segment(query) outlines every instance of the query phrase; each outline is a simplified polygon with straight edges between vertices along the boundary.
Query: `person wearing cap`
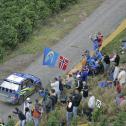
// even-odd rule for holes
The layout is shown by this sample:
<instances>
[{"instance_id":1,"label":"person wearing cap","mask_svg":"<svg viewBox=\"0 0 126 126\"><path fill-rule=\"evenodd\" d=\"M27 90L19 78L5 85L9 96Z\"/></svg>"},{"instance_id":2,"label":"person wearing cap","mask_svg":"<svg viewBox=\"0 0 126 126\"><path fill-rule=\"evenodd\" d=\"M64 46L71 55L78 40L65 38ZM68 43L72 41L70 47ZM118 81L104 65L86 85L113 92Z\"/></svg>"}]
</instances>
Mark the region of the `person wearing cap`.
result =
<instances>
[{"instance_id":1,"label":"person wearing cap","mask_svg":"<svg viewBox=\"0 0 126 126\"><path fill-rule=\"evenodd\" d=\"M24 101L24 111L23 111L25 115L25 109L28 108L29 108L29 109L31 113L32 107L32 103L29 97Z\"/></svg>"}]
</instances>

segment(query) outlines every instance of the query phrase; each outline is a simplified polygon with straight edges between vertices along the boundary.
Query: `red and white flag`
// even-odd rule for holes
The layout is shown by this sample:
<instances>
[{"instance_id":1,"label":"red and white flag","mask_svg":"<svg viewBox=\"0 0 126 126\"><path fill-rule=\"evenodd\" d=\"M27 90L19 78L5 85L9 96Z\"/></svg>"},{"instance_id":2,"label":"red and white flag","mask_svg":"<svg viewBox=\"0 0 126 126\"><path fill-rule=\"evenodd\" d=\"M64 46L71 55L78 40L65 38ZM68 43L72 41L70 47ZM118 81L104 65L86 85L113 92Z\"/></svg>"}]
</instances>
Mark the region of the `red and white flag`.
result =
<instances>
[{"instance_id":1,"label":"red and white flag","mask_svg":"<svg viewBox=\"0 0 126 126\"><path fill-rule=\"evenodd\" d=\"M68 59L62 56L60 56L59 59L59 69L64 70L64 72L67 68L69 61Z\"/></svg>"}]
</instances>

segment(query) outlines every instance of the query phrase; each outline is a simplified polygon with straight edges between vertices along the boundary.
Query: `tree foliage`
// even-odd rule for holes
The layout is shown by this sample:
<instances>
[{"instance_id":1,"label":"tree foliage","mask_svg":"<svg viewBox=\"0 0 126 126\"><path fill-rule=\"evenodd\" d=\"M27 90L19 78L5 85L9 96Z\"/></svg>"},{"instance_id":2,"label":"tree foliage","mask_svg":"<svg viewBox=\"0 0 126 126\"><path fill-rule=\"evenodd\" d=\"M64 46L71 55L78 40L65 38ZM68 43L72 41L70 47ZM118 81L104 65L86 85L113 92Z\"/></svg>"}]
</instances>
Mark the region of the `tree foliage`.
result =
<instances>
[{"instance_id":1,"label":"tree foliage","mask_svg":"<svg viewBox=\"0 0 126 126\"><path fill-rule=\"evenodd\" d=\"M48 17L59 12L61 10L65 8L71 4L71 3L75 3L78 1L76 0L0 0L0 50L7 49L13 49L19 44L17 43L24 42L28 37L33 31L33 29L39 21L47 21ZM3 54L2 52L1 54Z\"/></svg>"}]
</instances>

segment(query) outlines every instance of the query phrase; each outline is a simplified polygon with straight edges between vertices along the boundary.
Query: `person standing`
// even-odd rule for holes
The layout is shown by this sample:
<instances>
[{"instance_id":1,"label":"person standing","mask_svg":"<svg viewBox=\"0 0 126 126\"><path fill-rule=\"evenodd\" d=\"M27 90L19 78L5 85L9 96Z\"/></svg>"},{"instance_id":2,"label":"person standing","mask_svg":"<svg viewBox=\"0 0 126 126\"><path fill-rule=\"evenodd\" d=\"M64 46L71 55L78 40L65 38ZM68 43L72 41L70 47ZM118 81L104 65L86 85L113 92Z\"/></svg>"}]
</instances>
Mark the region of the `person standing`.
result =
<instances>
[{"instance_id":1,"label":"person standing","mask_svg":"<svg viewBox=\"0 0 126 126\"><path fill-rule=\"evenodd\" d=\"M78 89L75 89L75 91L73 95L73 101L72 99L73 105L73 115L76 119L77 115L78 107L80 104L82 98L81 94L80 94Z\"/></svg>"},{"instance_id":2,"label":"person standing","mask_svg":"<svg viewBox=\"0 0 126 126\"><path fill-rule=\"evenodd\" d=\"M30 109L26 107L25 110L26 122L26 124L28 124L32 122L32 118Z\"/></svg>"},{"instance_id":3,"label":"person standing","mask_svg":"<svg viewBox=\"0 0 126 126\"><path fill-rule=\"evenodd\" d=\"M116 66L119 66L120 60L120 56L116 53L114 53L111 59L110 60L110 61L115 63Z\"/></svg>"},{"instance_id":4,"label":"person standing","mask_svg":"<svg viewBox=\"0 0 126 126\"><path fill-rule=\"evenodd\" d=\"M69 74L67 79L66 80L66 86L69 88L73 88L74 86L74 79L72 75L73 74Z\"/></svg>"},{"instance_id":5,"label":"person standing","mask_svg":"<svg viewBox=\"0 0 126 126\"><path fill-rule=\"evenodd\" d=\"M37 108L35 107L32 111L32 115L34 123L34 126L39 126L40 124L40 120L42 115L41 114L40 104L38 109L38 106Z\"/></svg>"},{"instance_id":6,"label":"person standing","mask_svg":"<svg viewBox=\"0 0 126 126\"><path fill-rule=\"evenodd\" d=\"M108 55L104 55L103 61L104 69L105 73L107 74L109 72L110 64L110 59Z\"/></svg>"},{"instance_id":7,"label":"person standing","mask_svg":"<svg viewBox=\"0 0 126 126\"><path fill-rule=\"evenodd\" d=\"M91 121L92 113L95 107L95 95L94 97L91 93L89 94L90 96L88 103L88 107L89 111L88 116L90 121Z\"/></svg>"},{"instance_id":8,"label":"person standing","mask_svg":"<svg viewBox=\"0 0 126 126\"><path fill-rule=\"evenodd\" d=\"M93 43L93 50L95 51L99 48L98 39L96 35L92 36L90 38Z\"/></svg>"},{"instance_id":9,"label":"person standing","mask_svg":"<svg viewBox=\"0 0 126 126\"><path fill-rule=\"evenodd\" d=\"M115 81L117 79L119 72L120 69L119 66L115 66L113 74L113 81Z\"/></svg>"},{"instance_id":10,"label":"person standing","mask_svg":"<svg viewBox=\"0 0 126 126\"><path fill-rule=\"evenodd\" d=\"M73 109L72 97L70 96L67 102L67 106L66 110L67 108L66 116L67 126L68 126L72 125L70 124L71 122Z\"/></svg>"},{"instance_id":11,"label":"person standing","mask_svg":"<svg viewBox=\"0 0 126 126\"><path fill-rule=\"evenodd\" d=\"M31 103L29 96L24 102L24 115L25 113L25 109L28 108L29 108L30 113L31 112L32 106L32 101Z\"/></svg>"},{"instance_id":12,"label":"person standing","mask_svg":"<svg viewBox=\"0 0 126 126\"><path fill-rule=\"evenodd\" d=\"M63 80L61 76L59 76L59 86L60 94L62 95L63 94L63 90L64 86L63 85Z\"/></svg>"},{"instance_id":13,"label":"person standing","mask_svg":"<svg viewBox=\"0 0 126 126\"><path fill-rule=\"evenodd\" d=\"M59 85L59 81L57 77L54 78L54 83L51 83L51 88L54 89L58 97L59 100L60 96L60 92Z\"/></svg>"},{"instance_id":14,"label":"person standing","mask_svg":"<svg viewBox=\"0 0 126 126\"><path fill-rule=\"evenodd\" d=\"M98 32L97 38L98 40L98 46L101 47L103 42L103 36L101 32Z\"/></svg>"},{"instance_id":15,"label":"person standing","mask_svg":"<svg viewBox=\"0 0 126 126\"><path fill-rule=\"evenodd\" d=\"M13 111L13 113L18 115L19 121L19 125L21 126L25 126L25 123L26 117L23 113L22 111L21 111L17 108L14 109L17 111Z\"/></svg>"},{"instance_id":16,"label":"person standing","mask_svg":"<svg viewBox=\"0 0 126 126\"><path fill-rule=\"evenodd\" d=\"M57 96L54 89L51 89L50 92L50 96L49 97L52 101L52 107L51 107L53 111L55 108L55 106L57 102Z\"/></svg>"},{"instance_id":17,"label":"person standing","mask_svg":"<svg viewBox=\"0 0 126 126\"><path fill-rule=\"evenodd\" d=\"M82 96L83 103L85 100L88 96L88 86L86 82L84 80L83 85L83 90L82 88L83 94L83 98Z\"/></svg>"}]
</instances>

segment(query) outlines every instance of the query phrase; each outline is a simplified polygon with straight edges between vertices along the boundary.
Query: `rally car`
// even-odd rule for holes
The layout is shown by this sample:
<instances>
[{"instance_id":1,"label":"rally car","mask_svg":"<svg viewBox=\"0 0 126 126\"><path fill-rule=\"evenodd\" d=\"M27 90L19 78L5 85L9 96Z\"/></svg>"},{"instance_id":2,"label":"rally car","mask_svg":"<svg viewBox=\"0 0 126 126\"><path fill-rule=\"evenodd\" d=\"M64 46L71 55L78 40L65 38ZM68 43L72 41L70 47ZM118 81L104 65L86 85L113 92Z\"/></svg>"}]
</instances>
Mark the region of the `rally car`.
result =
<instances>
[{"instance_id":1,"label":"rally car","mask_svg":"<svg viewBox=\"0 0 126 126\"><path fill-rule=\"evenodd\" d=\"M41 89L42 88L42 84L39 78L36 77L30 74L20 73L14 73L10 75L1 82L0 87L0 100L6 102L13 104L19 104L23 103L24 100L29 96L35 92Z\"/></svg>"}]
</instances>

